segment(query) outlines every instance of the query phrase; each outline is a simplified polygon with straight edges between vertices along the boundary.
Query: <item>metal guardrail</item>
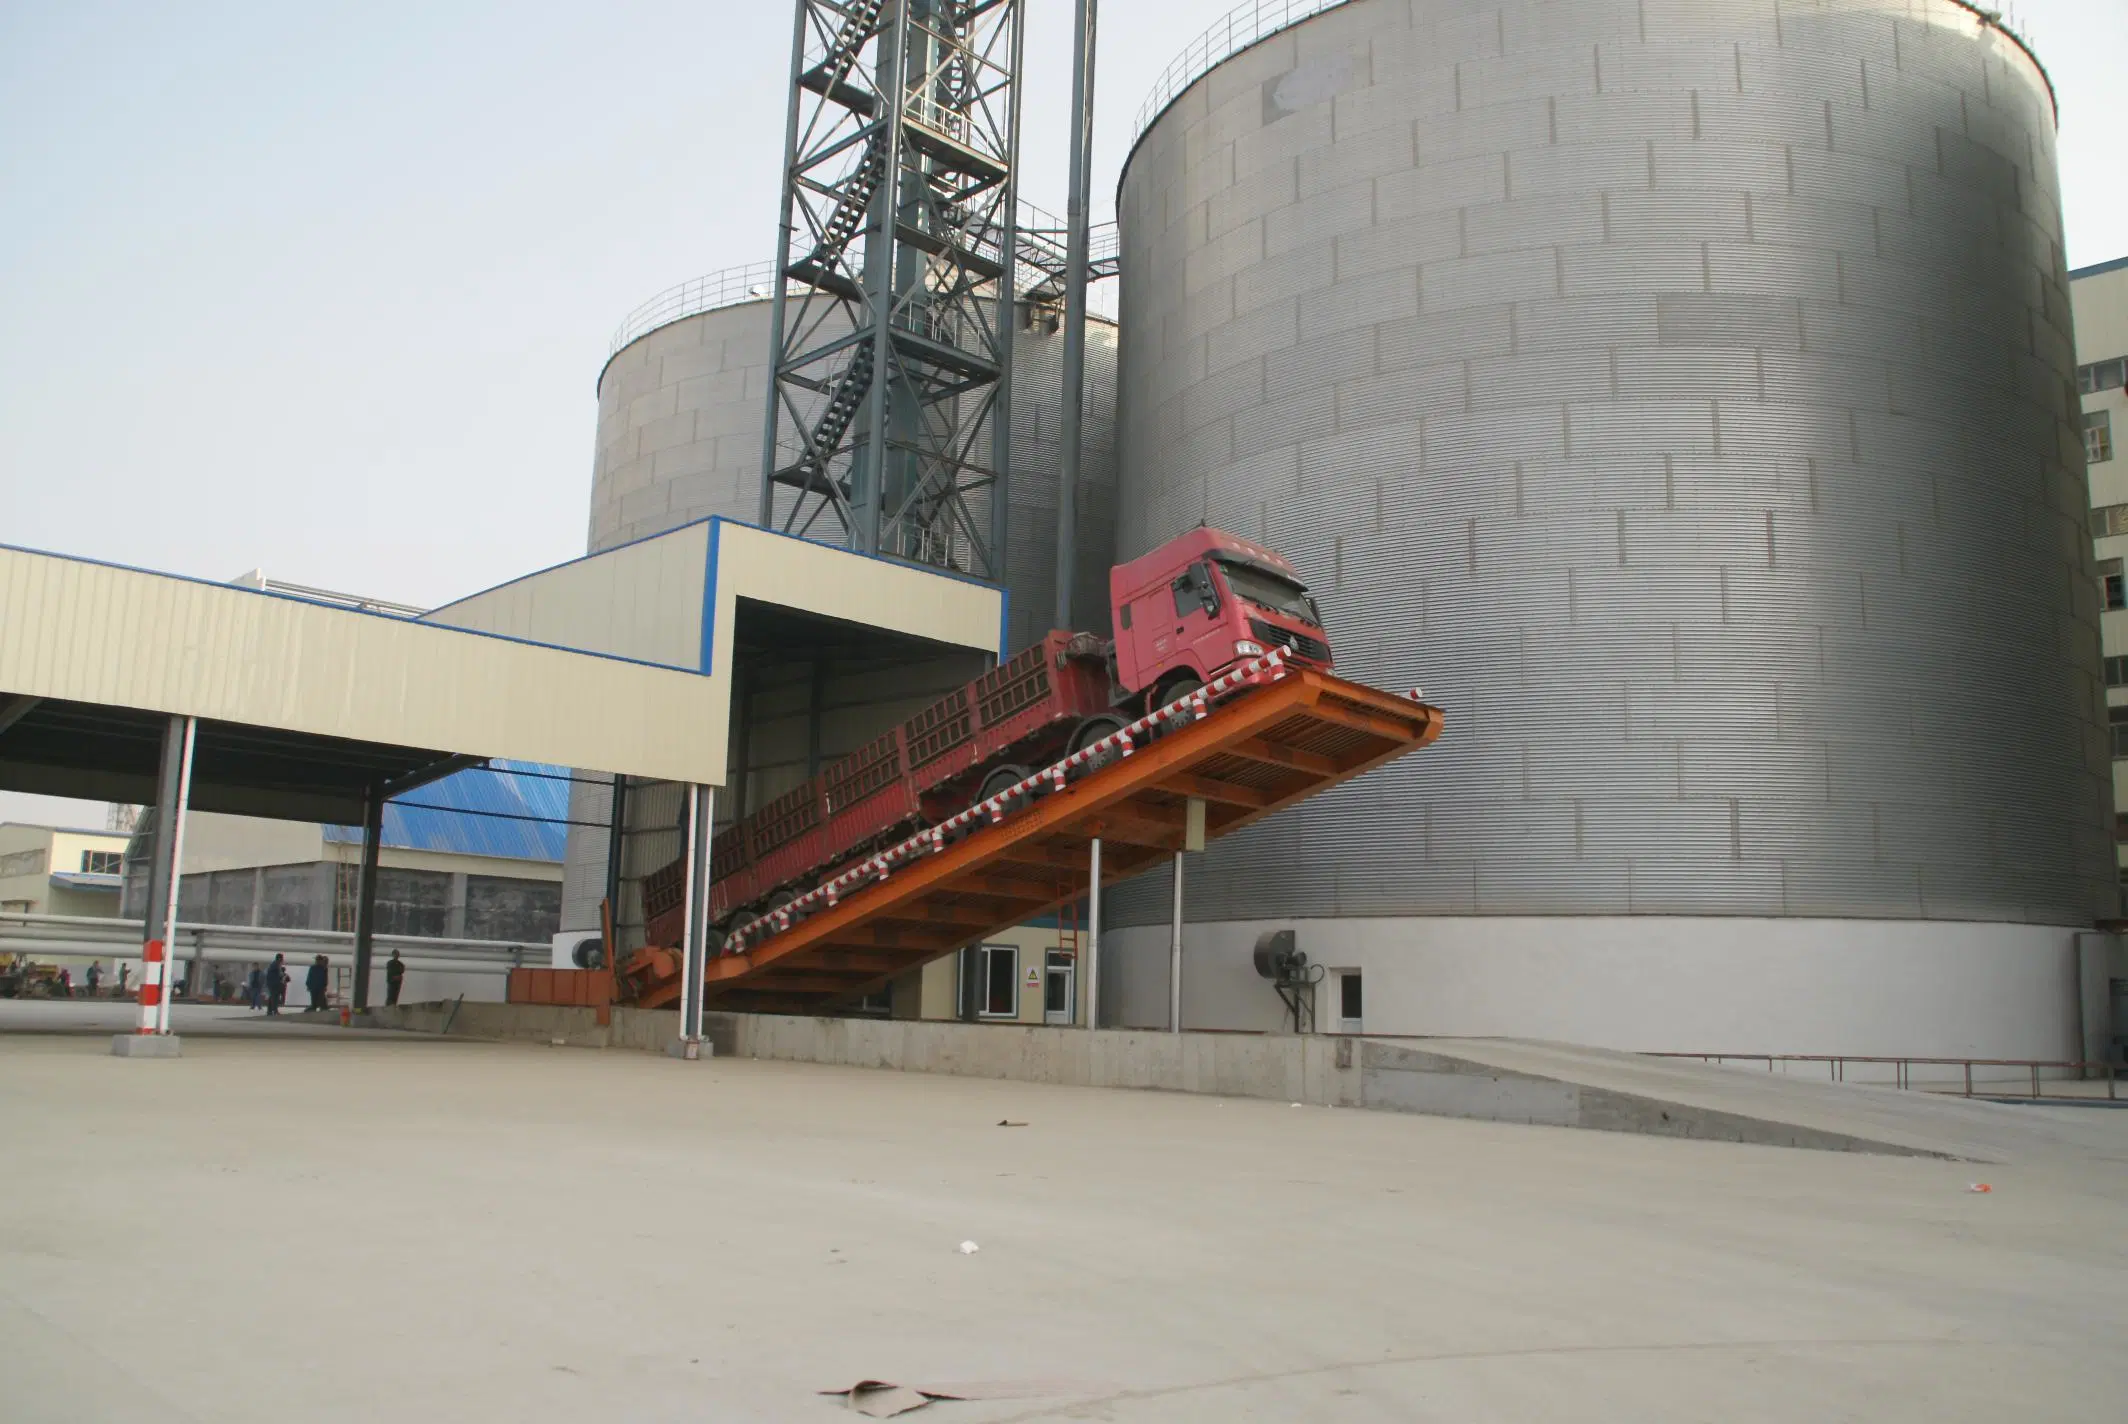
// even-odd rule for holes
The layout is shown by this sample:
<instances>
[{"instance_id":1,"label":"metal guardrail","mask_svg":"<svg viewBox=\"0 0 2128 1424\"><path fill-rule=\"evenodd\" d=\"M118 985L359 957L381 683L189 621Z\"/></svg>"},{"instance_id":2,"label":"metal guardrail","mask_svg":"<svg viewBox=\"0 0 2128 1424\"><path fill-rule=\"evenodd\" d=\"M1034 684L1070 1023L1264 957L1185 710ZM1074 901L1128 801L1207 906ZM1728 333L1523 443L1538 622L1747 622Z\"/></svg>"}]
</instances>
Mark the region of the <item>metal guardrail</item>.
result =
<instances>
[{"instance_id":1,"label":"metal guardrail","mask_svg":"<svg viewBox=\"0 0 2128 1424\"><path fill-rule=\"evenodd\" d=\"M133 920L0 913L0 953L53 957L132 959L141 955L143 923ZM322 952L333 958L351 958L353 949L352 933L264 927L179 924L171 958L229 963L268 963L279 952L301 961ZM380 962L396 949L410 969L503 975L525 963L543 967L549 960L551 945L513 942L435 939L421 936L376 935L373 946Z\"/></svg>"},{"instance_id":2,"label":"metal guardrail","mask_svg":"<svg viewBox=\"0 0 2128 1424\"><path fill-rule=\"evenodd\" d=\"M1251 45L1298 22L1341 5L1347 0L1254 0L1235 9L1205 31L1166 67L1137 113L1132 139L1135 143L1178 95L1218 64Z\"/></svg>"},{"instance_id":3,"label":"metal guardrail","mask_svg":"<svg viewBox=\"0 0 2128 1424\"><path fill-rule=\"evenodd\" d=\"M729 306L773 297L777 271L773 260L718 270L662 291L631 311L612 335L608 359L629 344L659 327ZM1019 284L1023 296L1044 293L1055 281L1064 261L1066 219L1024 202L1019 220L1020 262ZM1090 235L1089 263L1095 280L1116 275L1120 258L1120 234L1116 223L1096 224ZM1114 317L1094 304L1098 315Z\"/></svg>"},{"instance_id":4,"label":"metal guardrail","mask_svg":"<svg viewBox=\"0 0 2128 1424\"><path fill-rule=\"evenodd\" d=\"M2124 1066L2111 1062L2090 1062L2078 1060L2025 1060L1835 1055L1702 1053L1674 1052L1645 1053L1649 1057L1688 1059L1717 1064L1765 1062L1768 1072L1776 1072L1776 1064L1799 1063L1826 1065L1829 1081L1845 1082L1848 1065L1891 1065L1895 1087L1914 1090L1914 1066L1963 1068L1963 1096L2000 1096L1996 1093L1975 1089L1974 1068L2014 1069L2030 1074L2031 1098L2043 1097L2041 1070L2067 1070L2083 1081L2103 1076L2108 1100L2118 1100L2118 1080Z\"/></svg>"},{"instance_id":5,"label":"metal guardrail","mask_svg":"<svg viewBox=\"0 0 2128 1424\"><path fill-rule=\"evenodd\" d=\"M762 262L715 271L658 293L628 314L612 337L608 358L651 330L694 315L751 300L772 297L777 273L775 262Z\"/></svg>"},{"instance_id":6,"label":"metal guardrail","mask_svg":"<svg viewBox=\"0 0 2128 1424\"><path fill-rule=\"evenodd\" d=\"M1138 111L1131 137L1133 145L1183 91L1221 62L1253 44L1296 23L1342 5L1347 0L1249 0L1212 25L1166 67ZM2011 4L2003 4L1999 11L1972 0L1953 0L2019 45L2053 87L2038 59L2030 28Z\"/></svg>"}]
</instances>

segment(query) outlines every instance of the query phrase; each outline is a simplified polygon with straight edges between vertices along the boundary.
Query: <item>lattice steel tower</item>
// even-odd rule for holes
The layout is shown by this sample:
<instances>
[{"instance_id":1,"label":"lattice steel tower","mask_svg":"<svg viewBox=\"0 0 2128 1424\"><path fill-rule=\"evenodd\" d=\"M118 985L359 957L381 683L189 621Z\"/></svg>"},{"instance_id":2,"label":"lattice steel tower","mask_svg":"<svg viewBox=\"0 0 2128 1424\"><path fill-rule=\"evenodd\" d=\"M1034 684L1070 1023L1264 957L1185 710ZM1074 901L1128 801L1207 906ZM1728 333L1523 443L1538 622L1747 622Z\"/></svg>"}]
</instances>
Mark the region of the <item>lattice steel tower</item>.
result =
<instances>
[{"instance_id":1,"label":"lattice steel tower","mask_svg":"<svg viewBox=\"0 0 2128 1424\"><path fill-rule=\"evenodd\" d=\"M761 522L768 527L996 580L1001 580L1013 305L1014 215L1023 0L798 0L772 344L774 362L765 432Z\"/></svg>"}]
</instances>

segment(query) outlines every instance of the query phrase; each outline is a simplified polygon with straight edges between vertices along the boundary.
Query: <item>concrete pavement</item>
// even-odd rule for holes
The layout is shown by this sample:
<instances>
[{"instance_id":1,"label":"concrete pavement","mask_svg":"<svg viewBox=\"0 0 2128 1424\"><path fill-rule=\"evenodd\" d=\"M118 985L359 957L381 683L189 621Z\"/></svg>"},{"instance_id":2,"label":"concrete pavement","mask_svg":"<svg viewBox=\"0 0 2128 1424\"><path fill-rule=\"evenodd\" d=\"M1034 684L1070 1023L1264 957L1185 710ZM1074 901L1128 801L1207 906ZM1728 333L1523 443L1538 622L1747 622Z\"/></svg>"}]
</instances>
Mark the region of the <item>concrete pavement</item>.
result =
<instances>
[{"instance_id":1,"label":"concrete pavement","mask_svg":"<svg viewBox=\"0 0 2128 1424\"><path fill-rule=\"evenodd\" d=\"M682 1064L647 1055L412 1040L202 1038L175 1062L122 1062L93 1037L0 1035L0 1413L12 1420L831 1420L839 1407L812 1392L859 1379L1064 1382L1042 1397L933 1405L922 1417L945 1421L1528 1420L2045 1420L2095 1417L2128 1391L2128 1249L2118 1231L2128 1185L2081 1154L1996 1166L1673 1140L1193 1096L1068 1088L743 1060Z\"/></svg>"}]
</instances>

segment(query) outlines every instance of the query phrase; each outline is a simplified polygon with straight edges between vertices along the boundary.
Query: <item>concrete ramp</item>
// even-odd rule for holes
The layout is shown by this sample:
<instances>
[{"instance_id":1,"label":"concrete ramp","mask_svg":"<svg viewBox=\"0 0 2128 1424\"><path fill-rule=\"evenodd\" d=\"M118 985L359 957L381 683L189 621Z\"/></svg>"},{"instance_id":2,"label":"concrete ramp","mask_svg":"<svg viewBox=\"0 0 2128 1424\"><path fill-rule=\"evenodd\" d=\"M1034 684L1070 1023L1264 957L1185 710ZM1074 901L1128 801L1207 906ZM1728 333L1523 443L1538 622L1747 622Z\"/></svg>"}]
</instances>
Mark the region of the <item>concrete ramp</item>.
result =
<instances>
[{"instance_id":1,"label":"concrete ramp","mask_svg":"<svg viewBox=\"0 0 2128 1424\"><path fill-rule=\"evenodd\" d=\"M1442 1039L1401 1041L1364 1040L1359 1055L1361 1105L1379 1110L1791 1147L1998 1162L2067 1155L2128 1162L2128 1123L2109 1113L2009 1106L1908 1090L1802 1080L1748 1068L1721 1066L1577 1046L1520 1040Z\"/></svg>"}]
</instances>

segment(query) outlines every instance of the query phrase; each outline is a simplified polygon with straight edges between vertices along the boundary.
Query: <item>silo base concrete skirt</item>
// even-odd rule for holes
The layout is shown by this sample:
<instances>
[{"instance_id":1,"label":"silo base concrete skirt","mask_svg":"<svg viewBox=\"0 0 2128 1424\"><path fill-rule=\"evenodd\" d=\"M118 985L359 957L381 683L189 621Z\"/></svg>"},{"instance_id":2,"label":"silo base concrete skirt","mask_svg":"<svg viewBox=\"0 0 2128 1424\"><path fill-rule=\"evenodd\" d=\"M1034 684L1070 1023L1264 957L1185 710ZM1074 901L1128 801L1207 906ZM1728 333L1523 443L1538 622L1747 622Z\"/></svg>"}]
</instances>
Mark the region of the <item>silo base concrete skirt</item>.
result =
<instances>
[{"instance_id":1,"label":"silo base concrete skirt","mask_svg":"<svg viewBox=\"0 0 2128 1424\"><path fill-rule=\"evenodd\" d=\"M180 1037L174 1034L134 1034L114 1034L111 1052L114 1056L134 1058L176 1058L182 1056Z\"/></svg>"}]
</instances>

